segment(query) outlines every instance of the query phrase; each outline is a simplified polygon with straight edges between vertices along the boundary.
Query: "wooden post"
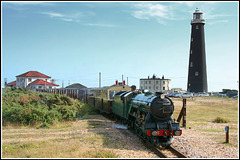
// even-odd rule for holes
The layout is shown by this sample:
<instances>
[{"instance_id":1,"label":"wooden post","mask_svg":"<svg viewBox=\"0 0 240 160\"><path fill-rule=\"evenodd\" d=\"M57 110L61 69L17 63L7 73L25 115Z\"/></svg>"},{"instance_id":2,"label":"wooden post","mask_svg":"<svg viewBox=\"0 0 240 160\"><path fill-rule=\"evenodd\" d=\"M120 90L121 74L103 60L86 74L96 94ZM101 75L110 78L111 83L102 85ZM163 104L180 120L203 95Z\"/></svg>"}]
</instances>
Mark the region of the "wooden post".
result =
<instances>
[{"instance_id":1,"label":"wooden post","mask_svg":"<svg viewBox=\"0 0 240 160\"><path fill-rule=\"evenodd\" d=\"M229 126L227 126L225 127L226 137L226 143L229 143Z\"/></svg>"},{"instance_id":2,"label":"wooden post","mask_svg":"<svg viewBox=\"0 0 240 160\"><path fill-rule=\"evenodd\" d=\"M182 108L177 119L177 122L180 122L181 119L183 114L183 106Z\"/></svg>"},{"instance_id":3,"label":"wooden post","mask_svg":"<svg viewBox=\"0 0 240 160\"><path fill-rule=\"evenodd\" d=\"M186 128L186 99L184 97L183 102L183 127Z\"/></svg>"}]
</instances>

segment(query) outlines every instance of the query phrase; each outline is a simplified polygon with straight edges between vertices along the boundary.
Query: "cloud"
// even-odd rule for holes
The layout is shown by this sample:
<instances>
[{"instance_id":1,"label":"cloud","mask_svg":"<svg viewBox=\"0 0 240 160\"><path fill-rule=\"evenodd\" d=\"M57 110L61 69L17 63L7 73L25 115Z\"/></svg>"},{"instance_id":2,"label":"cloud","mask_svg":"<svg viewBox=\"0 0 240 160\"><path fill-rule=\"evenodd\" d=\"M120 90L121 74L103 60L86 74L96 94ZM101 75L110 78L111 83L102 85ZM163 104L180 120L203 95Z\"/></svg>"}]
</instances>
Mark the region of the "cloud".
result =
<instances>
[{"instance_id":1,"label":"cloud","mask_svg":"<svg viewBox=\"0 0 240 160\"><path fill-rule=\"evenodd\" d=\"M14 1L16 2L3 2L6 3L16 5L22 6L25 5L53 5L53 3L51 2L42 2L38 1L32 2L20 2Z\"/></svg>"},{"instance_id":2,"label":"cloud","mask_svg":"<svg viewBox=\"0 0 240 160\"><path fill-rule=\"evenodd\" d=\"M134 8L137 9L132 12L132 16L136 17L135 18L141 19L145 19L158 18L156 19L162 18L167 19L171 19L171 18L168 11L168 7L161 4L144 3L140 3L142 4L136 4L135 3Z\"/></svg>"},{"instance_id":3,"label":"cloud","mask_svg":"<svg viewBox=\"0 0 240 160\"><path fill-rule=\"evenodd\" d=\"M105 27L116 27L116 25L110 24L93 23L86 23L81 22L83 20L81 19L83 19L89 16L95 15L95 14L91 12L87 13L84 13L84 14L81 12L75 12L71 14L61 14L63 13L48 11L50 12L40 12L40 14L46 15L50 17L51 18L56 18L56 19L68 22L80 22L82 23L79 24L87 26Z\"/></svg>"},{"instance_id":4,"label":"cloud","mask_svg":"<svg viewBox=\"0 0 240 160\"><path fill-rule=\"evenodd\" d=\"M213 25L219 23L228 23L230 21L226 20L215 20L217 21L212 21L208 22L209 25Z\"/></svg>"},{"instance_id":5,"label":"cloud","mask_svg":"<svg viewBox=\"0 0 240 160\"><path fill-rule=\"evenodd\" d=\"M51 17L64 17L66 16L60 13L52 12L41 12L41 14L45 14Z\"/></svg>"},{"instance_id":6,"label":"cloud","mask_svg":"<svg viewBox=\"0 0 240 160\"><path fill-rule=\"evenodd\" d=\"M110 24L103 24L91 23L87 23L83 25L92 26L105 27L116 27L116 25Z\"/></svg>"}]
</instances>

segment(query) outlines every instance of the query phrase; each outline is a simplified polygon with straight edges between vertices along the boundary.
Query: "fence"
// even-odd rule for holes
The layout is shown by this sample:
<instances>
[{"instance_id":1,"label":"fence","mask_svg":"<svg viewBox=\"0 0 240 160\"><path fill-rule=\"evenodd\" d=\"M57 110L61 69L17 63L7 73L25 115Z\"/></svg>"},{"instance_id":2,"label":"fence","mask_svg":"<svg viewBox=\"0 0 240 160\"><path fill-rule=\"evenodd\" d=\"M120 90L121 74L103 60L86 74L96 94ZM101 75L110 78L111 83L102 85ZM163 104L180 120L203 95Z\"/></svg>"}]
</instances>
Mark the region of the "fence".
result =
<instances>
[{"instance_id":1,"label":"fence","mask_svg":"<svg viewBox=\"0 0 240 160\"><path fill-rule=\"evenodd\" d=\"M87 100L87 96L89 92L89 90L87 89L70 88L56 88L54 89L36 89L36 91L49 93L60 94L64 94L72 98L79 99L79 100L83 100L85 103Z\"/></svg>"}]
</instances>

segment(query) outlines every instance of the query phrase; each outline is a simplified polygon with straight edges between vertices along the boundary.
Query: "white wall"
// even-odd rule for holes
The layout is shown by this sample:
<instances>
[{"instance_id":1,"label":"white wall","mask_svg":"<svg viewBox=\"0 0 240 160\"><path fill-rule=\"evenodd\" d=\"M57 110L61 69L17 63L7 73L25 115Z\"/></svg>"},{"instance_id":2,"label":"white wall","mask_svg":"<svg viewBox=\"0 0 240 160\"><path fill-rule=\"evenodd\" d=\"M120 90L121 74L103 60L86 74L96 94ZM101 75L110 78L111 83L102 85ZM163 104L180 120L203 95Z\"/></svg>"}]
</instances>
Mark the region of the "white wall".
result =
<instances>
[{"instance_id":1,"label":"white wall","mask_svg":"<svg viewBox=\"0 0 240 160\"><path fill-rule=\"evenodd\" d=\"M31 83L37 79L43 79L44 81L47 80L47 82L50 82L50 78L44 78L34 77L16 77L16 87L22 87L26 88L27 85ZM31 79L29 82L29 78Z\"/></svg>"},{"instance_id":2,"label":"white wall","mask_svg":"<svg viewBox=\"0 0 240 160\"><path fill-rule=\"evenodd\" d=\"M140 80L140 89L146 89L150 91L157 92L169 91L170 89L170 84L171 80L163 79L147 79L145 80Z\"/></svg>"}]
</instances>

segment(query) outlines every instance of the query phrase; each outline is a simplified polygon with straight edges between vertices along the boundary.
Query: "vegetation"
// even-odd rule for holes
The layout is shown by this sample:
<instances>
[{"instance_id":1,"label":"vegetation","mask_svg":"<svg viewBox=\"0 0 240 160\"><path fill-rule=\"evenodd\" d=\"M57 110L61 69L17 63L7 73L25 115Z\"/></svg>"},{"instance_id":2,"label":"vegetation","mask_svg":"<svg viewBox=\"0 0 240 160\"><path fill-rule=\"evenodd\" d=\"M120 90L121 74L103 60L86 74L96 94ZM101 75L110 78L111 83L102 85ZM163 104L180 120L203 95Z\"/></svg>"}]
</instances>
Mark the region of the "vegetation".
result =
<instances>
[{"instance_id":1,"label":"vegetation","mask_svg":"<svg viewBox=\"0 0 240 160\"><path fill-rule=\"evenodd\" d=\"M187 125L188 125L190 121L195 122L213 122L217 117L221 117L221 118L226 120L231 123L236 124L238 123L238 101L239 100L230 98L222 97L196 97L192 99L187 99L186 105L187 109ZM173 101L175 105L174 111L173 118L177 119L179 114L182 107L182 99L178 98L172 98Z\"/></svg>"},{"instance_id":2,"label":"vegetation","mask_svg":"<svg viewBox=\"0 0 240 160\"><path fill-rule=\"evenodd\" d=\"M214 118L216 119L212 122L217 123L228 123L230 121L228 120L220 117L216 117L218 118Z\"/></svg>"},{"instance_id":3,"label":"vegetation","mask_svg":"<svg viewBox=\"0 0 240 160\"><path fill-rule=\"evenodd\" d=\"M33 126L37 125L39 128L48 127L53 124L60 121L66 121L73 120L77 118L86 117L90 114L96 113L93 107L77 100L68 97L68 96L64 95L48 93L41 93L30 90L23 88L11 88L3 92L2 99L2 121L4 126L8 124L27 125Z\"/></svg>"},{"instance_id":4,"label":"vegetation","mask_svg":"<svg viewBox=\"0 0 240 160\"><path fill-rule=\"evenodd\" d=\"M105 127L111 125L111 122L102 121L101 119L93 119L92 118L98 115L89 115L89 116L93 120L91 121L87 119L72 121L65 121L51 125L48 129L44 128L26 128L26 126L20 126L15 129L10 126L4 127L3 131L2 154L3 158L119 158L117 154L115 154L119 152L118 148L114 149L111 147L112 143L106 144L105 139L113 139L111 134L112 130L105 130ZM124 145L127 143L119 142ZM98 130L94 129L98 127Z\"/></svg>"},{"instance_id":5,"label":"vegetation","mask_svg":"<svg viewBox=\"0 0 240 160\"><path fill-rule=\"evenodd\" d=\"M222 89L222 93L234 92L238 92L238 90L230 89Z\"/></svg>"}]
</instances>

